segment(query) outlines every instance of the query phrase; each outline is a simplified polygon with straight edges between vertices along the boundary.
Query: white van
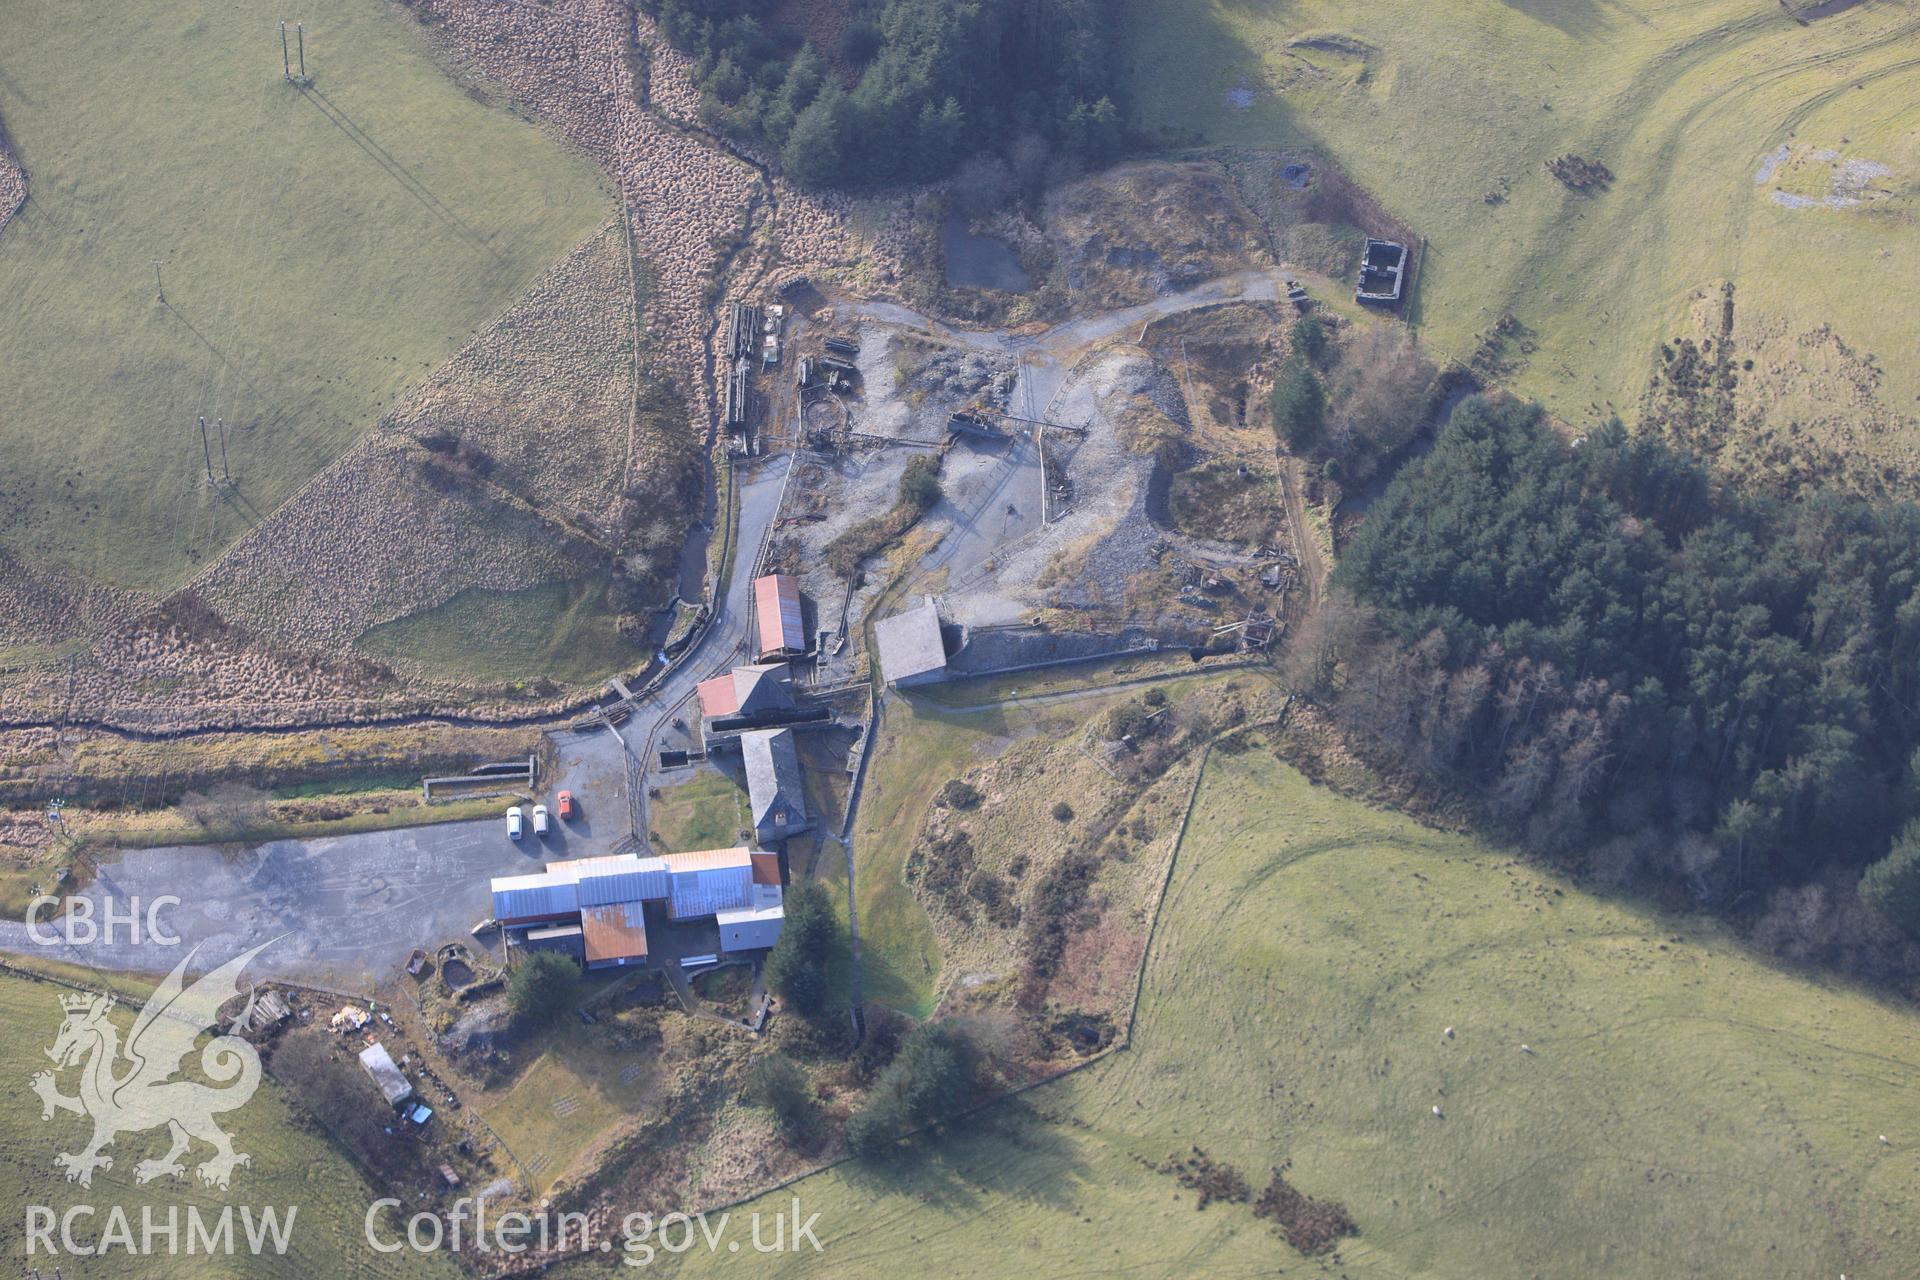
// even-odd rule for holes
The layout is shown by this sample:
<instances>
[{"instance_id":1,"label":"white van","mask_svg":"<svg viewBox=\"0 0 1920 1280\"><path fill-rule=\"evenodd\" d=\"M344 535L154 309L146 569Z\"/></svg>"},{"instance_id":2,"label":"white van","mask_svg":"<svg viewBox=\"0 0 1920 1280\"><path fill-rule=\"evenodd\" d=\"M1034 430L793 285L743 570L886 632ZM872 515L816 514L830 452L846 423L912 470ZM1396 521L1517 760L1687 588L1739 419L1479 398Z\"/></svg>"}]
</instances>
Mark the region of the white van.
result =
<instances>
[{"instance_id":1,"label":"white van","mask_svg":"<svg viewBox=\"0 0 1920 1280\"><path fill-rule=\"evenodd\" d=\"M523 830L523 815L521 807L515 806L509 808L507 812L507 833L510 839L518 841L522 838Z\"/></svg>"},{"instance_id":2,"label":"white van","mask_svg":"<svg viewBox=\"0 0 1920 1280\"><path fill-rule=\"evenodd\" d=\"M545 837L549 830L549 813L546 805L536 805L532 812L532 821L534 834L538 837Z\"/></svg>"}]
</instances>

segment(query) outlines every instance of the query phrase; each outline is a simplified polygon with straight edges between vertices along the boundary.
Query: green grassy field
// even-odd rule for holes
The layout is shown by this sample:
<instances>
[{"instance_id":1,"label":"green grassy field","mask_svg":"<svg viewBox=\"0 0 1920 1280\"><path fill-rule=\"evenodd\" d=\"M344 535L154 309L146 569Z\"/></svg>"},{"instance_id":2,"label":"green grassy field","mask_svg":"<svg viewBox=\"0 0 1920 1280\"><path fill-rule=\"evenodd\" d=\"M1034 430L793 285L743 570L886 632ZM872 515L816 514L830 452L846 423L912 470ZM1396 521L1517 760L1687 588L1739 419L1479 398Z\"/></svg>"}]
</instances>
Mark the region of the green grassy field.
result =
<instances>
[{"instance_id":1,"label":"green grassy field","mask_svg":"<svg viewBox=\"0 0 1920 1280\"><path fill-rule=\"evenodd\" d=\"M546 1191L581 1155L610 1133L626 1117L645 1110L659 1092L659 1070L652 1056L610 1046L605 1034L568 1016L546 1034L546 1046L538 1058L508 1089L481 1099L484 1115L518 1157L538 1191Z\"/></svg>"},{"instance_id":2,"label":"green grassy field","mask_svg":"<svg viewBox=\"0 0 1920 1280\"><path fill-rule=\"evenodd\" d=\"M418 663L438 675L513 682L543 676L564 683L588 683L641 663L645 652L619 632L614 615L605 607L605 574L570 582L551 582L515 591L465 590L439 606L372 628L358 638L354 647L372 656Z\"/></svg>"},{"instance_id":3,"label":"green grassy field","mask_svg":"<svg viewBox=\"0 0 1920 1280\"><path fill-rule=\"evenodd\" d=\"M979 759L998 754L1014 741L1037 733L1064 738L1139 689L1104 692L1105 687L1123 679L1153 684L1175 701L1202 682L1233 678L1233 671L1197 677L1185 656L1176 659L1142 658L934 686L888 703L878 751L869 767L854 830L864 998L924 1018L934 1010L944 959L927 912L905 880L906 862L936 793ZM845 903L845 863L835 846L819 862L821 877L832 882L836 904ZM837 974L837 989L844 995L848 974Z\"/></svg>"},{"instance_id":4,"label":"green grassy field","mask_svg":"<svg viewBox=\"0 0 1920 1280\"><path fill-rule=\"evenodd\" d=\"M43 0L0 6L0 115L29 174L29 202L0 235L0 351L7 353L0 383L0 549L109 583L151 590L174 586L372 426L400 392L442 361L607 216L610 199L592 167L504 108L487 105L441 71L404 11L379 0L348 0L307 18L306 61L314 83L304 91L283 81L277 23L286 13L256 0L158 0L111 16ZM231 493L208 485L196 417L226 421ZM156 300L154 260L160 260L166 303Z\"/></svg>"},{"instance_id":5,"label":"green grassy field","mask_svg":"<svg viewBox=\"0 0 1920 1280\"><path fill-rule=\"evenodd\" d=\"M1876 353L1885 367L1884 404L1911 416L1920 367L1896 357L1920 347L1920 309L1890 304L1885 286L1920 247L1914 216L1920 176L1920 11L1904 3L1865 3L1802 27L1770 0L1466 0L1447 4L1402 0L1356 5L1329 0L1133 0L1125 28L1142 125L1169 142L1299 147L1326 153L1429 241L1411 313L1436 349L1463 360L1504 312L1517 316L1539 347L1504 379L1573 423L1636 404L1662 339L1686 332L1696 292L1725 278L1737 282L1742 334L1762 341L1761 366L1803 358L1791 338L1826 322L1855 350ZM1851 160L1887 165L1868 200L1852 208L1790 207L1779 196L1827 195L1831 168ZM1548 159L1571 152L1601 160L1617 175L1609 191L1576 195L1543 170ZM1890 440L1844 439L1846 447L1909 451L1917 441L1910 424ZM1794 158L1763 178L1769 156L1786 144Z\"/></svg>"},{"instance_id":6,"label":"green grassy field","mask_svg":"<svg viewBox=\"0 0 1920 1280\"><path fill-rule=\"evenodd\" d=\"M924 1018L932 1010L941 954L927 914L905 881L906 861L929 803L942 785L1015 730L1008 713L998 710L964 713L897 698L889 702L879 740L883 745L869 765L853 833L857 868L857 898L863 952L862 997ZM846 866L836 845L820 859L821 877L831 883L835 902L844 916ZM849 975L837 973L836 988L844 996Z\"/></svg>"},{"instance_id":7,"label":"green grassy field","mask_svg":"<svg viewBox=\"0 0 1920 1280\"><path fill-rule=\"evenodd\" d=\"M191 1179L137 1185L133 1170L137 1160L165 1153L165 1132L124 1133L112 1148L114 1168L96 1173L90 1189L68 1183L52 1162L56 1152L80 1150L90 1130L87 1121L64 1112L43 1123L38 1099L26 1088L29 1077L50 1065L41 1050L53 1043L62 1017L59 999L69 989L10 976L0 977L0 1021L9 1031L0 1047L0 1073L8 1083L6 1102L0 1109L0 1186L11 1209L0 1222L0 1250L17 1268L31 1264L50 1277L58 1265L66 1275L181 1277L456 1275L458 1270L443 1256L377 1255L364 1241L362 1222L374 1196L351 1165L320 1136L300 1127L278 1087L266 1082L247 1105L220 1116L220 1123L253 1164L236 1170L227 1193L206 1188ZM185 1212L192 1205L211 1224L226 1205L297 1209L286 1256L166 1256L163 1237L158 1255L133 1258L118 1250L96 1258L26 1256L24 1205L46 1206L61 1214L76 1205L92 1205L97 1216L76 1221L74 1233L82 1244L99 1238L115 1205L125 1212L138 1238L142 1208L151 1206L163 1223L169 1205L180 1207L184 1251ZM76 1072L62 1073L62 1092L73 1094ZM209 1150L199 1146L188 1156L190 1170ZM115 1019L123 1030L133 1022L130 1010Z\"/></svg>"},{"instance_id":8,"label":"green grassy field","mask_svg":"<svg viewBox=\"0 0 1920 1280\"><path fill-rule=\"evenodd\" d=\"M661 795L648 806L649 822L665 850L678 851L732 847L739 839L739 830L751 824L746 804L746 793L731 777L715 768L701 768L691 780L661 789Z\"/></svg>"},{"instance_id":9,"label":"green grassy field","mask_svg":"<svg viewBox=\"0 0 1920 1280\"><path fill-rule=\"evenodd\" d=\"M794 1195L819 1218L824 1254L783 1259L690 1255L682 1273L893 1275L903 1263L942 1276L1331 1274L1424 1277L1910 1276L1920 1175L1920 1018L1867 992L1769 967L1717 927L1599 899L1482 846L1337 797L1258 749L1211 760L1151 950L1134 1048L967 1121L954 1135L887 1167L843 1166L742 1210L771 1212ZM1144 1166L1197 1144L1263 1186L1269 1167L1290 1160L1294 1186L1344 1202L1361 1228L1328 1270L1299 1256L1241 1205L1195 1210L1193 1196Z\"/></svg>"}]
</instances>

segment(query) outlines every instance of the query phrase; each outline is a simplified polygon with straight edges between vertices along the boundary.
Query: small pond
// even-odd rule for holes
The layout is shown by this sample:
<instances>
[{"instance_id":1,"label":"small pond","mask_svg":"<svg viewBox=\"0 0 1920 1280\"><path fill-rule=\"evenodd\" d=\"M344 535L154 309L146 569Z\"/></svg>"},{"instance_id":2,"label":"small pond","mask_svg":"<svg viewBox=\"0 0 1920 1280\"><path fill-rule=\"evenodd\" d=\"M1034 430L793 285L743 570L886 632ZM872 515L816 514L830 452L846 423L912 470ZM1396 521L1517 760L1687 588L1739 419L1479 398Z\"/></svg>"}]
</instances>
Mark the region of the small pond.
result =
<instances>
[{"instance_id":1,"label":"small pond","mask_svg":"<svg viewBox=\"0 0 1920 1280\"><path fill-rule=\"evenodd\" d=\"M1032 285L1011 246L996 238L971 233L965 218L957 213L949 213L944 224L942 236L946 278L948 287L990 289L1008 292L1026 292Z\"/></svg>"}]
</instances>

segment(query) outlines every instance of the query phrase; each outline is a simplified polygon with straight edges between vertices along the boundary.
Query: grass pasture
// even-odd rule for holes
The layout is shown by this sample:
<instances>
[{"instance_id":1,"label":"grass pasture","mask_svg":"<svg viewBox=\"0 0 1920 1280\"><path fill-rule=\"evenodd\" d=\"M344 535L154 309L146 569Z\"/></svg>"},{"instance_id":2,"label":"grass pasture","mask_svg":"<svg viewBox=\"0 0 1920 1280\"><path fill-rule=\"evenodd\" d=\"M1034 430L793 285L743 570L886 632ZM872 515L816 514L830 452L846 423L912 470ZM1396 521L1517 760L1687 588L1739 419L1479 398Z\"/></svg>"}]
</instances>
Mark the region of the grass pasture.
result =
<instances>
[{"instance_id":1,"label":"grass pasture","mask_svg":"<svg viewBox=\"0 0 1920 1280\"><path fill-rule=\"evenodd\" d=\"M457 1269L444 1255L376 1254L366 1243L361 1223L375 1194L325 1138L304 1128L276 1084L267 1081L245 1106L220 1116L219 1122L253 1163L236 1170L228 1192L205 1188L191 1178L191 1167L208 1154L203 1145L188 1154L189 1179L137 1185L133 1169L138 1160L163 1154L168 1143L162 1130L123 1134L110 1150L115 1165L96 1174L90 1189L67 1183L52 1161L57 1152L79 1150L91 1129L85 1120L67 1113L43 1123L38 1099L26 1088L29 1077L50 1065L41 1050L52 1043L62 1018L59 999L69 989L7 975L0 978L0 1022L9 1030L0 1049L0 1070L9 1083L6 1104L0 1107L0 1185L12 1209L0 1223L0 1249L17 1270L28 1264L51 1276L57 1264L67 1275L150 1277L268 1277L457 1275ZM24 1205L44 1205L61 1214L74 1205L93 1205L97 1216L75 1220L75 1237L83 1245L101 1237L113 1206L124 1210L138 1241L143 1207L151 1207L163 1225L169 1205L180 1208L182 1253L168 1257L163 1236L153 1256L132 1256L118 1249L98 1258L26 1256ZM191 1204L211 1226L225 1205L235 1206L235 1237L244 1241L237 1206L296 1208L287 1255L208 1257L185 1254L185 1213ZM62 1092L72 1095L77 1072L67 1071L61 1077ZM131 1009L114 1015L123 1032L133 1023Z\"/></svg>"},{"instance_id":2,"label":"grass pasture","mask_svg":"<svg viewBox=\"0 0 1920 1280\"><path fill-rule=\"evenodd\" d=\"M25 561L144 591L175 586L369 429L403 389L424 377L606 217L610 199L591 165L503 107L489 105L443 72L402 9L376 0L348 0L307 17L306 61L314 83L303 89L282 79L277 24L286 13L256 0L160 0L113 13L110 33L96 12L45 0L0 7L0 116L29 175L29 200L0 236L0 350L7 354L0 386L0 547ZM225 420L231 491L209 485L196 417ZM156 299L155 259L166 301Z\"/></svg>"},{"instance_id":3,"label":"grass pasture","mask_svg":"<svg viewBox=\"0 0 1920 1280\"><path fill-rule=\"evenodd\" d=\"M1104 688L1123 678L1157 686L1174 703L1202 688L1234 677L1233 671L1198 675L1183 655L1174 666L1149 656L1089 667L1073 666L994 679L937 685L889 700L878 740L881 745L869 765L854 831L864 999L923 1018L934 1012L947 960L927 910L907 881L907 864L938 791L973 766L1030 739L1044 739L1049 747L1076 742L1087 725L1142 691L1139 687ZM1091 784L1079 794L1057 795L1083 762L1100 767L1075 747L1061 745L1059 761L1034 760L1039 775L1013 789L1017 803L993 819L1004 823L1017 808L1032 825L1006 834L1015 845L1025 832L1047 849L1035 851L1035 865L1048 866L1052 854L1080 839L1080 828L1039 815L1062 797L1090 813L1099 803L1104 786ZM819 861L820 875L833 883L836 904L845 903L844 861L832 846ZM1005 842L982 834L982 850Z\"/></svg>"},{"instance_id":4,"label":"grass pasture","mask_svg":"<svg viewBox=\"0 0 1920 1280\"><path fill-rule=\"evenodd\" d=\"M520 681L540 676L566 684L584 684L643 662L644 650L619 632L615 616L605 604L606 576L602 574L570 582L550 582L512 591L467 588L443 604L369 629L356 640L354 648L378 658L415 663L437 674L489 681Z\"/></svg>"},{"instance_id":5,"label":"grass pasture","mask_svg":"<svg viewBox=\"0 0 1920 1280\"><path fill-rule=\"evenodd\" d=\"M751 825L744 789L730 776L717 768L703 767L688 781L661 788L661 795L648 806L650 823L665 850L677 851L732 847L738 843L740 830Z\"/></svg>"},{"instance_id":6,"label":"grass pasture","mask_svg":"<svg viewBox=\"0 0 1920 1280\"><path fill-rule=\"evenodd\" d=\"M491 1091L478 1101L488 1122L499 1132L541 1192L549 1188L583 1155L612 1133L625 1118L644 1109L659 1093L658 1068L652 1055L611 1046L604 1035L569 1016L542 1033L544 1046L537 1061L502 1091Z\"/></svg>"},{"instance_id":7,"label":"grass pasture","mask_svg":"<svg viewBox=\"0 0 1920 1280\"><path fill-rule=\"evenodd\" d=\"M1526 328L1495 360L1497 377L1578 424L1637 404L1664 338L1698 334L1690 316L1698 295L1729 279L1738 287L1737 337L1762 367L1808 360L1797 339L1825 323L1855 352L1874 352L1884 367L1881 410L1905 421L1850 436L1862 412L1796 404L1785 409L1839 446L1909 456L1920 440L1913 413L1920 368L1898 357L1920 346L1920 310L1888 303L1890 274L1920 251L1920 14L1910 4L1868 1L1801 25L1770 0L1465 0L1450 4L1397 0L1357 5L1328 0L1133 0L1125 27L1142 125L1167 142L1294 148L1328 155L1428 241L1410 314L1438 350L1465 362L1504 313ZM1600 160L1616 175L1609 189L1576 193L1545 172L1548 160L1570 153ZM1830 207L1834 171L1855 162L1858 203ZM1852 390L1834 374L1815 401L1838 401Z\"/></svg>"},{"instance_id":8,"label":"grass pasture","mask_svg":"<svg viewBox=\"0 0 1920 1280\"><path fill-rule=\"evenodd\" d=\"M862 997L923 1018L933 1010L941 953L929 919L905 879L906 862L927 807L942 785L981 755L993 752L1015 730L1008 712L994 708L967 714L897 697L889 702L879 740L884 744L869 763L853 835L858 871L857 897L862 946ZM845 914L845 861L830 847L820 861L822 878L832 883L836 907ZM848 974L837 975L842 998Z\"/></svg>"},{"instance_id":9,"label":"grass pasture","mask_svg":"<svg viewBox=\"0 0 1920 1280\"><path fill-rule=\"evenodd\" d=\"M799 1202L819 1218L824 1254L750 1260L755 1275L889 1276L906 1256L928 1273L960 1277L1051 1274L1607 1277L1841 1275L1863 1280L1912 1274L1912 1223L1920 1189L1920 1017L1858 990L1766 966L1719 928L1599 899L1481 846L1318 789L1259 746L1210 761L1151 949L1134 1048L958 1125L954 1134L888 1167L842 1166L742 1211ZM1241 1204L1195 1211L1193 1195L1144 1165L1196 1145L1243 1172L1257 1190L1284 1160L1296 1188L1343 1202L1361 1227L1326 1271L1296 1254ZM739 1274L741 1258L694 1253L683 1272Z\"/></svg>"}]
</instances>

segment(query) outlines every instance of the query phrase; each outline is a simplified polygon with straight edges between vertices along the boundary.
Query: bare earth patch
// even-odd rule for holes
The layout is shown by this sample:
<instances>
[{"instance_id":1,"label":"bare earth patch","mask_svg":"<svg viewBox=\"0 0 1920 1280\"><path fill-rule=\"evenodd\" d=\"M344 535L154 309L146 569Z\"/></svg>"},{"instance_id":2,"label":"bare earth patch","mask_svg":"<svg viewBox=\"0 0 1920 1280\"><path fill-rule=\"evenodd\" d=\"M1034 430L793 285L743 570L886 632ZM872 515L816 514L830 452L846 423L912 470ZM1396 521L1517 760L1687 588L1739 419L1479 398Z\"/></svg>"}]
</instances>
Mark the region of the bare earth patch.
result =
<instances>
[{"instance_id":1,"label":"bare earth patch","mask_svg":"<svg viewBox=\"0 0 1920 1280\"><path fill-rule=\"evenodd\" d=\"M26 200L26 172L14 156L8 141L3 122L0 122L0 231L4 230L13 215Z\"/></svg>"},{"instance_id":2,"label":"bare earth patch","mask_svg":"<svg viewBox=\"0 0 1920 1280\"><path fill-rule=\"evenodd\" d=\"M1221 167L1206 163L1152 163L1124 166L1050 193L1046 201L1045 223L1080 312L1125 307L1254 265L1271 264L1263 228Z\"/></svg>"}]
</instances>

